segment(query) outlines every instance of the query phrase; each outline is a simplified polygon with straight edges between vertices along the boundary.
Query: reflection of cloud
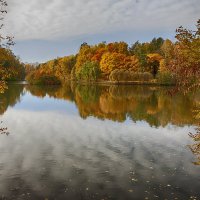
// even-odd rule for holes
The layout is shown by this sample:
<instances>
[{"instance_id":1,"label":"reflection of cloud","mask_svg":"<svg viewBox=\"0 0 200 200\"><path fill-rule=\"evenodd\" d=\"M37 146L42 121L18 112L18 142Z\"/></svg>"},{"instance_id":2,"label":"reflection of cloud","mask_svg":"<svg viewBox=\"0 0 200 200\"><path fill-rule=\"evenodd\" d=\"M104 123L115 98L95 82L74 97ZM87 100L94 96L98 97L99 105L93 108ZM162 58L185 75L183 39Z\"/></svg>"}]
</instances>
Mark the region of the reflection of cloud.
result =
<instances>
[{"instance_id":1,"label":"reflection of cloud","mask_svg":"<svg viewBox=\"0 0 200 200\"><path fill-rule=\"evenodd\" d=\"M153 173L155 177L154 181L164 185L168 183L180 184L178 177L187 175L193 176L197 173L192 164L187 149L184 148L188 143L188 137L186 133L191 129L187 127L183 128L172 126L164 128L152 128L145 123L135 123L127 121L126 123L117 123L106 120L102 121L91 118L84 120L77 116L71 116L57 112L45 111L39 112L16 110L9 109L2 119L6 121L11 133L8 137L1 137L0 144L0 149L1 155L0 160L1 178L0 192L7 193L10 187L14 187L15 183L10 181L16 180L39 194L41 192L50 194L52 185L60 183L67 185L71 184L71 187L94 187L95 183L103 184L105 188L110 188L109 183L105 182L105 178L112 182L112 188L119 188L123 191L130 187L128 179L131 170L137 174L139 181L150 180ZM179 173L169 176L175 168L179 170ZM106 171L110 173L105 175ZM190 181L189 177L186 181ZM88 179L92 182L87 182ZM195 182L194 176L193 181Z\"/></svg>"},{"instance_id":2,"label":"reflection of cloud","mask_svg":"<svg viewBox=\"0 0 200 200\"><path fill-rule=\"evenodd\" d=\"M163 0L159 1L155 0L151 1L147 0L142 0L138 2L131 0L103 0L99 1L95 0L41 0L29 0L27 4L27 0L8 0L9 6L8 22L7 23L8 32L10 32L15 36L17 40L36 39L53 39L62 37L69 38L90 34L104 33L118 31L126 31L130 30L135 31L140 31L142 30L149 31L166 29L175 30L175 28L181 24L187 25L195 22L199 16L200 11L199 0L194 0L190 1L186 0Z\"/></svg>"}]
</instances>

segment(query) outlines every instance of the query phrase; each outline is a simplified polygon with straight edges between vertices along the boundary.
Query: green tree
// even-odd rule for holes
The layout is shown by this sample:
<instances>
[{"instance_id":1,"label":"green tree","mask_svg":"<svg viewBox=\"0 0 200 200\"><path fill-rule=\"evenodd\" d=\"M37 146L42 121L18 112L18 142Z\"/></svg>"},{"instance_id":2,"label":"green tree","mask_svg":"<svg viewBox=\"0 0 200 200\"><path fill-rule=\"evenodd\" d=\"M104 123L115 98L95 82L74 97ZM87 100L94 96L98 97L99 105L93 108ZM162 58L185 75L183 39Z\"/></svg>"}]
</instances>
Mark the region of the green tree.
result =
<instances>
[{"instance_id":1,"label":"green tree","mask_svg":"<svg viewBox=\"0 0 200 200\"><path fill-rule=\"evenodd\" d=\"M82 67L86 62L91 61L92 57L93 57L94 53L93 49L86 43L83 43L80 48L77 58L75 66L75 72L77 77Z\"/></svg>"},{"instance_id":2,"label":"green tree","mask_svg":"<svg viewBox=\"0 0 200 200\"><path fill-rule=\"evenodd\" d=\"M79 80L92 81L96 81L98 78L100 74L100 71L99 64L95 62L91 62L89 61L85 63L84 63L79 73L78 72L78 76L77 76Z\"/></svg>"},{"instance_id":3,"label":"green tree","mask_svg":"<svg viewBox=\"0 0 200 200\"><path fill-rule=\"evenodd\" d=\"M148 71L148 60L147 55L150 54L156 53L160 54L161 52L161 46L162 46L164 41L163 38L159 37L160 38L155 38L150 42L141 43L138 41L133 44L129 49L130 54L133 55L137 56L139 60L140 66L140 71L145 72L143 71Z\"/></svg>"}]
</instances>

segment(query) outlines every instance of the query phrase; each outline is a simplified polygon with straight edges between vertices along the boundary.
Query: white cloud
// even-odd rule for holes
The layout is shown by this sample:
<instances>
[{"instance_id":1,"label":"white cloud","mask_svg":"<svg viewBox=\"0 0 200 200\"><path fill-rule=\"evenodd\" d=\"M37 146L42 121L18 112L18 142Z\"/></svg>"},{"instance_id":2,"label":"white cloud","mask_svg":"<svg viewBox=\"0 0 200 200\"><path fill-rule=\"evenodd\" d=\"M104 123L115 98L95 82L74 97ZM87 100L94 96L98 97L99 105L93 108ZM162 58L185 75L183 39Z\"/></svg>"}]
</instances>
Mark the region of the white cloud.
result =
<instances>
[{"instance_id":1,"label":"white cloud","mask_svg":"<svg viewBox=\"0 0 200 200\"><path fill-rule=\"evenodd\" d=\"M79 36L105 33L121 31L141 31L164 30L173 30L180 25L189 25L195 23L199 16L200 10L199 0L137 0L75 0L8 0L9 6L9 12L6 18L6 32L15 35L16 40L43 39L52 40L50 39L69 38L75 38Z\"/></svg>"}]
</instances>

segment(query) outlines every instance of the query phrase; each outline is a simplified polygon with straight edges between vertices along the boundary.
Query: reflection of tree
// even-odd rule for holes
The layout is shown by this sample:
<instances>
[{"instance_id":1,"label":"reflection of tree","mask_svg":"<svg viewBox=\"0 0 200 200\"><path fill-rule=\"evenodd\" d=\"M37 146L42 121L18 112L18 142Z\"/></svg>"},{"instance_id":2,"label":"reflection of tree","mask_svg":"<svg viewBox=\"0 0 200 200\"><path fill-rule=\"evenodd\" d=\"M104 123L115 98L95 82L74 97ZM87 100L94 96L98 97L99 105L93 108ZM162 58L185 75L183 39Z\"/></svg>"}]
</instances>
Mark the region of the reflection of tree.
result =
<instances>
[{"instance_id":1,"label":"reflection of tree","mask_svg":"<svg viewBox=\"0 0 200 200\"><path fill-rule=\"evenodd\" d=\"M200 165L200 128L197 129L197 134L191 134L190 132L189 136L195 141L195 144L191 145L189 145L189 147L193 154L196 155L198 160L195 162L193 163L196 165Z\"/></svg>"},{"instance_id":2,"label":"reflection of tree","mask_svg":"<svg viewBox=\"0 0 200 200\"><path fill-rule=\"evenodd\" d=\"M172 97L167 94L167 89L165 88L142 86L108 86L86 85L79 85L73 82L67 84L63 87L48 86L44 87L27 85L26 88L32 94L43 98L47 95L51 97L75 102L81 117L85 119L86 118L92 116L102 119L109 119L115 121L122 122L129 118L135 121L139 121L143 120L147 122L152 126L165 126L170 123L178 125L189 124L194 124L194 118L192 110L193 105L198 96L195 94L190 94L184 95L181 93L177 93Z\"/></svg>"},{"instance_id":3,"label":"reflection of tree","mask_svg":"<svg viewBox=\"0 0 200 200\"><path fill-rule=\"evenodd\" d=\"M28 85L26 86L26 90L30 92L33 96L37 96L38 97L43 98L47 96L54 98L67 100L72 101L73 101L74 97L73 98L73 93L71 89L71 85L70 84L66 84L63 87L59 86L50 85L52 86L33 85Z\"/></svg>"},{"instance_id":4,"label":"reflection of tree","mask_svg":"<svg viewBox=\"0 0 200 200\"><path fill-rule=\"evenodd\" d=\"M7 110L9 106L13 106L18 102L20 101L21 94L23 94L23 90L24 86L19 84L14 84L16 85L12 85L6 90L5 90L3 94L0 94L0 115L1 115ZM0 134L4 134L8 135L9 133L7 129L7 128L4 127L0 127ZM0 122L1 125L3 123L1 122Z\"/></svg>"},{"instance_id":5,"label":"reflection of tree","mask_svg":"<svg viewBox=\"0 0 200 200\"><path fill-rule=\"evenodd\" d=\"M56 98L57 91L59 90L60 86L50 86L34 85L28 85L26 86L26 90L27 90L34 96L36 96L42 98L46 97L48 95L50 97L54 97Z\"/></svg>"},{"instance_id":6,"label":"reflection of tree","mask_svg":"<svg viewBox=\"0 0 200 200\"><path fill-rule=\"evenodd\" d=\"M169 123L181 125L184 124L193 124L194 120L192 111L193 101L194 95L189 95L184 96L183 94L179 93L172 97L169 94L168 96L165 88L144 87L138 86L100 86L90 90L90 86L77 86L79 88L74 91L75 95L75 100L76 104L79 109L80 115L85 118L91 116L91 115L102 119L110 119L120 122L126 120L127 117L130 117L133 121L143 120L147 121L150 125L157 126L164 126Z\"/></svg>"},{"instance_id":7,"label":"reflection of tree","mask_svg":"<svg viewBox=\"0 0 200 200\"><path fill-rule=\"evenodd\" d=\"M189 147L192 152L196 157L197 155L197 160L196 162L192 162L196 165L200 165L200 123L199 123L197 128L196 129L196 133L194 134L190 133L189 136L193 139L195 143L191 145L189 145ZM200 118L200 111L198 108L196 111L196 118L199 122ZM200 105L198 102L198 107L199 109Z\"/></svg>"},{"instance_id":8,"label":"reflection of tree","mask_svg":"<svg viewBox=\"0 0 200 200\"><path fill-rule=\"evenodd\" d=\"M2 114L6 111L9 106L14 106L16 103L20 101L20 98L23 93L23 91L24 85L16 84L14 84L8 87L10 88L3 93L5 94L0 94L0 114Z\"/></svg>"}]
</instances>

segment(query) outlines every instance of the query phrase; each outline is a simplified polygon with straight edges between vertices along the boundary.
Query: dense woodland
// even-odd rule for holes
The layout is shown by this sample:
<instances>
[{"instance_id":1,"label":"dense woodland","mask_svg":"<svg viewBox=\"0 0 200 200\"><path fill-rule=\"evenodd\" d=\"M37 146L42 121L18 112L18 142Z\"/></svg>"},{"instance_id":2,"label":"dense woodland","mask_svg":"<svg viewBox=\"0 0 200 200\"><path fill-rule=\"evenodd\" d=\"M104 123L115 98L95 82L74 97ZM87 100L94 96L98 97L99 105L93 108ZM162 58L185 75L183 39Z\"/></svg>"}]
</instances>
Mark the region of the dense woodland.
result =
<instances>
[{"instance_id":1,"label":"dense woodland","mask_svg":"<svg viewBox=\"0 0 200 200\"><path fill-rule=\"evenodd\" d=\"M161 38L154 38L151 42L141 43L137 42L130 47L124 42L117 42L106 44L108 43L103 42L93 46L86 43L82 44L77 55L67 56L62 58L58 58L42 64L28 74L27 79L30 83L39 84L48 84L63 83L68 80L74 80L87 82L102 81L145 81L149 82L155 79L159 82L164 84L168 84L176 83L172 73L169 73L167 66L174 56L174 51L175 45L169 40L165 40Z\"/></svg>"}]
</instances>

